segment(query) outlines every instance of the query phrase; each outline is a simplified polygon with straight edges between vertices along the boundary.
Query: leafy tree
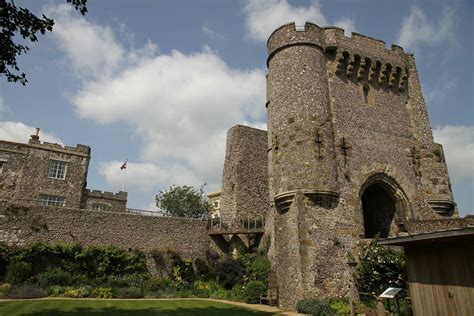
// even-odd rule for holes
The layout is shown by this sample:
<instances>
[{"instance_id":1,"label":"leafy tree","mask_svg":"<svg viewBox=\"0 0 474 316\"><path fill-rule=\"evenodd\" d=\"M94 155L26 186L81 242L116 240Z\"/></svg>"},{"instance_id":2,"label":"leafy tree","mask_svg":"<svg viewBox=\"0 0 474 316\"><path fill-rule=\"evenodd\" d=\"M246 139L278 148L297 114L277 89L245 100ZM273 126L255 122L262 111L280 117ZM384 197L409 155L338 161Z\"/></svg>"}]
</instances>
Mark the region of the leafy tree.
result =
<instances>
[{"instance_id":1,"label":"leafy tree","mask_svg":"<svg viewBox=\"0 0 474 316\"><path fill-rule=\"evenodd\" d=\"M27 52L30 48L23 43L21 45L16 39L20 36L25 39L35 43L38 39L36 35L39 32L44 35L47 31L52 31L54 23L54 21L43 14L41 19L25 8L17 7L12 0L0 0L0 25L1 29L0 34L0 76L5 76L9 82L19 82L25 85L27 81L25 73L16 73L20 70L16 60L17 56ZM66 0L70 3L83 15L87 14L86 0Z\"/></svg>"},{"instance_id":2,"label":"leafy tree","mask_svg":"<svg viewBox=\"0 0 474 316\"><path fill-rule=\"evenodd\" d=\"M357 270L358 282L358 287L360 292L372 293L373 291L376 295L380 295L387 287L395 287L402 288L406 295L407 291L407 278L405 257L403 252L395 250L391 248L382 246L377 244L376 239L363 245L360 254L360 263Z\"/></svg>"},{"instance_id":3,"label":"leafy tree","mask_svg":"<svg viewBox=\"0 0 474 316\"><path fill-rule=\"evenodd\" d=\"M204 185L197 189L190 186L181 186L173 185L166 191L161 191L156 196L156 206L164 211L169 215L174 216L194 218L203 218L209 213L210 207L204 192Z\"/></svg>"}]
</instances>

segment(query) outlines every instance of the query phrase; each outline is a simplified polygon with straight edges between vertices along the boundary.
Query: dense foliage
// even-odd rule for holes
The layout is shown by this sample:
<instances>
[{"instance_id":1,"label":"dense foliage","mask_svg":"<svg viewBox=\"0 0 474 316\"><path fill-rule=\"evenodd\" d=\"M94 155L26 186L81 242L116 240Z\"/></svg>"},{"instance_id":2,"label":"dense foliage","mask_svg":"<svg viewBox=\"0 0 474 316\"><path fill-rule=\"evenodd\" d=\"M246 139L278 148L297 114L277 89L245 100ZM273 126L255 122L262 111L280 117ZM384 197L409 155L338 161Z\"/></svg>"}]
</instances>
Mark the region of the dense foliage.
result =
<instances>
[{"instance_id":1,"label":"dense foliage","mask_svg":"<svg viewBox=\"0 0 474 316\"><path fill-rule=\"evenodd\" d=\"M76 244L50 245L43 243L34 243L15 252L4 245L6 273L6 284L0 284L0 297L30 298L46 296L80 298L85 297L108 298L175 297L207 297L243 301L254 303L258 302L261 295L266 292L268 274L270 270L270 264L267 257L254 254L240 255L236 258L228 257L220 258L218 253L210 251L205 258L183 259L176 251L155 249L149 253L160 276L152 277L147 269L145 253L135 250L126 251L113 246L103 247L82 247Z\"/></svg>"},{"instance_id":2,"label":"dense foliage","mask_svg":"<svg viewBox=\"0 0 474 316\"><path fill-rule=\"evenodd\" d=\"M0 75L6 77L9 82L19 82L25 85L27 81L25 73L14 73L20 70L16 60L17 56L27 52L29 48L23 41L19 43L18 38L22 38L31 42L35 42L38 40L37 35L38 32L44 35L48 31L52 31L54 23L54 21L44 15L40 18L30 12L27 8L17 7L13 0L0 0L0 25L1 29L0 36ZM86 14L87 10L86 4L88 0L66 0L84 15Z\"/></svg>"},{"instance_id":3,"label":"dense foliage","mask_svg":"<svg viewBox=\"0 0 474 316\"><path fill-rule=\"evenodd\" d=\"M378 245L375 240L363 245L360 254L360 262L357 270L358 284L358 288L360 292L380 294L389 287L396 287L404 289L405 293L401 294L406 294L407 288L407 282L406 265L404 253L391 248Z\"/></svg>"},{"instance_id":4,"label":"dense foliage","mask_svg":"<svg viewBox=\"0 0 474 316\"><path fill-rule=\"evenodd\" d=\"M298 313L306 314L314 316L326 316L335 315L334 311L331 307L328 301L314 298L309 299L303 299L298 301L296 309Z\"/></svg>"},{"instance_id":5,"label":"dense foliage","mask_svg":"<svg viewBox=\"0 0 474 316\"><path fill-rule=\"evenodd\" d=\"M190 186L181 186L173 185L166 191L159 191L155 198L157 207L161 209L171 216L197 218L203 218L208 215L210 208L204 190L204 185L197 189Z\"/></svg>"},{"instance_id":6,"label":"dense foliage","mask_svg":"<svg viewBox=\"0 0 474 316\"><path fill-rule=\"evenodd\" d=\"M2 242L0 242L0 281L4 280L6 276L7 271L7 267L12 257L15 253L14 249L6 244Z\"/></svg>"}]
</instances>

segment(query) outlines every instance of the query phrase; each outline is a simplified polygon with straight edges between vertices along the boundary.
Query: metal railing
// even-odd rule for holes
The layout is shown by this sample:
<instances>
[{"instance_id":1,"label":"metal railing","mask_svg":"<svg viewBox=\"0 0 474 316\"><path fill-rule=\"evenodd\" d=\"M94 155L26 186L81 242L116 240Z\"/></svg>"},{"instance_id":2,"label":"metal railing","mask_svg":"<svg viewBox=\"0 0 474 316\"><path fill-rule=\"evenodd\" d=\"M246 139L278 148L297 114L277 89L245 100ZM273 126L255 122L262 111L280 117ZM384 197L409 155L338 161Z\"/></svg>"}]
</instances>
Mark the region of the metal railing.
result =
<instances>
[{"instance_id":1,"label":"metal railing","mask_svg":"<svg viewBox=\"0 0 474 316\"><path fill-rule=\"evenodd\" d=\"M241 230L248 230L263 229L265 226L265 215L256 215L254 216L247 216L225 217L217 217L208 219L208 230L215 231L221 231L234 229Z\"/></svg>"},{"instance_id":2,"label":"metal railing","mask_svg":"<svg viewBox=\"0 0 474 316\"><path fill-rule=\"evenodd\" d=\"M33 207L61 208L76 210L81 210L106 213L129 214L157 217L180 218L184 218L194 220L205 220L208 218L192 218L176 216L173 216L168 213L164 211L157 211L145 210L133 208L126 208L124 212L124 210L117 210L113 208L107 208L103 210L92 209L87 207L84 203L74 203L66 202L61 204L55 205L40 204L38 200L28 199L16 199L9 199L11 200L4 199L0 199L0 205L26 206Z\"/></svg>"}]
</instances>

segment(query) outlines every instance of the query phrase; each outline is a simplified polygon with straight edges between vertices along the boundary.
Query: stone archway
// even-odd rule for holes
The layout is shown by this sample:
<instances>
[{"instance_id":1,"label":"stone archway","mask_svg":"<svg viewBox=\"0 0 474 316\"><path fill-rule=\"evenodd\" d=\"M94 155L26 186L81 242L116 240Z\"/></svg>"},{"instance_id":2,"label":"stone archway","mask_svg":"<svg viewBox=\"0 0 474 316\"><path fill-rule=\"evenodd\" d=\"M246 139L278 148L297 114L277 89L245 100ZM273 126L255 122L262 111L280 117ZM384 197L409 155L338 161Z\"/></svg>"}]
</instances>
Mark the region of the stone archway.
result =
<instances>
[{"instance_id":1,"label":"stone archway","mask_svg":"<svg viewBox=\"0 0 474 316\"><path fill-rule=\"evenodd\" d=\"M391 226L396 210L394 199L391 194L378 184L371 184L364 192L361 197L364 223L365 238L373 238L377 236L384 238L389 236Z\"/></svg>"},{"instance_id":2,"label":"stone archway","mask_svg":"<svg viewBox=\"0 0 474 316\"><path fill-rule=\"evenodd\" d=\"M409 204L406 196L395 180L382 173L373 175L366 180L360 191L361 208L363 217L364 229L364 238L373 238L377 236L384 238L397 235L401 231L406 231L406 214L409 213L408 207Z\"/></svg>"}]
</instances>

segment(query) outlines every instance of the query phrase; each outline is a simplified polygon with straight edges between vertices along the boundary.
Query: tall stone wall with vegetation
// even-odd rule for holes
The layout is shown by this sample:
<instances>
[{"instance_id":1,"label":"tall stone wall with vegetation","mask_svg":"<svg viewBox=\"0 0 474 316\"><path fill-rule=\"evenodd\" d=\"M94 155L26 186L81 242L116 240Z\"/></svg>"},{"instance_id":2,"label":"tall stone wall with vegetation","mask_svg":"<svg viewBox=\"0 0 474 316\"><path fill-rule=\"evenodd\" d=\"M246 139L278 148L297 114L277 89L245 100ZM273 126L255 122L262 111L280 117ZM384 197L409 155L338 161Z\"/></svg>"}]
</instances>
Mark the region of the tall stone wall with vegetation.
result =
<instances>
[{"instance_id":1,"label":"tall stone wall with vegetation","mask_svg":"<svg viewBox=\"0 0 474 316\"><path fill-rule=\"evenodd\" d=\"M9 244L25 245L35 241L43 241L54 244L59 243L78 243L86 246L91 245L101 246L114 245L124 249L138 249L148 252L155 250L172 250L178 253L184 258L190 258L203 257L209 247L210 240L207 234L207 222L195 219L149 216L112 212L103 212L80 209L27 206L3 205L0 209L0 240Z\"/></svg>"}]
</instances>

